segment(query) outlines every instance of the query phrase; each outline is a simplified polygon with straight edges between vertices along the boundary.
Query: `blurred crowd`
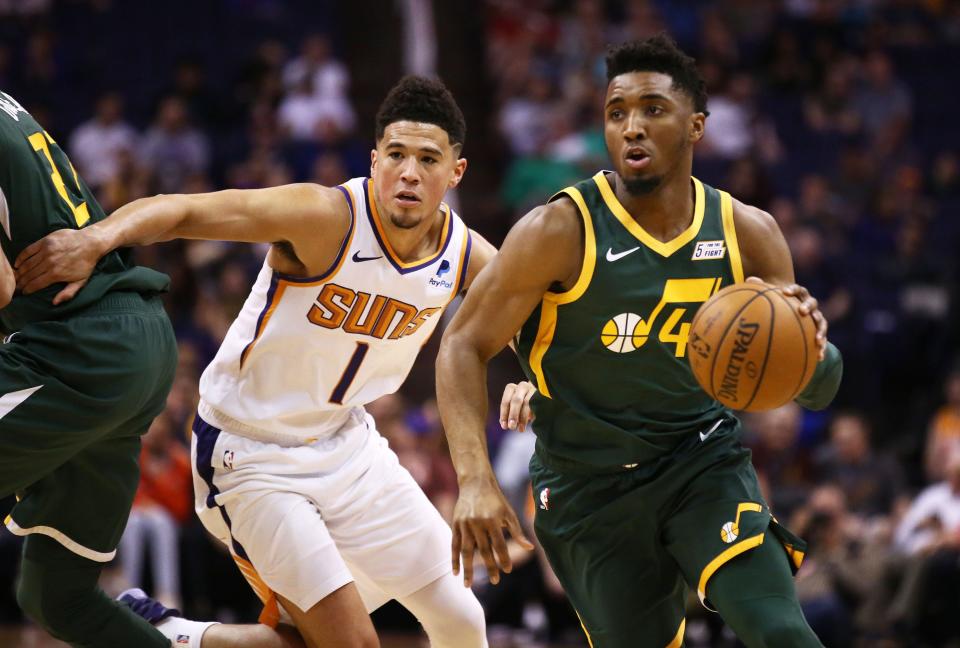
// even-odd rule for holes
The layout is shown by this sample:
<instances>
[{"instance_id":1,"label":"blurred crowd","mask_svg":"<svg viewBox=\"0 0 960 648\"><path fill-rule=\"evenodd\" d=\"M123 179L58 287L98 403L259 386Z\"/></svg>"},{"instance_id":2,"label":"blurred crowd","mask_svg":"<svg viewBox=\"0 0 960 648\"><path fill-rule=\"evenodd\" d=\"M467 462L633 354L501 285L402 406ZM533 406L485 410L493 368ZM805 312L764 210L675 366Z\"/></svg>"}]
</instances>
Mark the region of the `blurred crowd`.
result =
<instances>
[{"instance_id":1,"label":"blurred crowd","mask_svg":"<svg viewBox=\"0 0 960 648\"><path fill-rule=\"evenodd\" d=\"M710 94L706 136L696 152L696 176L774 214L790 245L799 281L817 295L845 361L844 386L830 411L812 414L794 406L746 417L747 442L775 513L811 544L797 584L807 616L828 646L944 646L960 637L960 348L957 253L960 242L960 133L948 112L957 96L955 66L960 57L960 3L949 0L487 0L485 69L467 71L491 93L488 130L500 136L467 142L467 158L479 151L497 162L490 191L500 197L483 220L497 232L560 188L608 166L603 139L604 52L607 45L668 30L698 61ZM0 87L22 102L65 148L108 212L133 199L154 194L265 187L299 180L331 185L368 173L372 126L359 121L350 83L364 74L344 59L331 4L273 0L224 0L208 3L172 2L149 43L138 41L135 25L156 10L108 0L0 2ZM258 606L222 549L208 539L192 513L188 436L200 375L242 304L265 253L264 246L182 241L138 250L138 261L169 273L174 283L166 303L180 340L180 365L167 408L144 439L141 485L115 569L116 586L143 585L195 616L251 621ZM495 640L584 643L578 622L542 556L537 551L497 587L478 585ZM382 433L443 515L450 517L458 490L435 404L402 392L370 405ZM499 430L494 409L488 435L497 473L517 511L533 514L526 469L533 435ZM20 622L11 593L17 538L0 534L0 625ZM716 617L691 607L688 646L735 645ZM379 626L403 626L411 622L388 610L376 617ZM497 379L518 380L520 371L513 365ZM472 220L470 203L461 201L464 218Z\"/></svg>"}]
</instances>

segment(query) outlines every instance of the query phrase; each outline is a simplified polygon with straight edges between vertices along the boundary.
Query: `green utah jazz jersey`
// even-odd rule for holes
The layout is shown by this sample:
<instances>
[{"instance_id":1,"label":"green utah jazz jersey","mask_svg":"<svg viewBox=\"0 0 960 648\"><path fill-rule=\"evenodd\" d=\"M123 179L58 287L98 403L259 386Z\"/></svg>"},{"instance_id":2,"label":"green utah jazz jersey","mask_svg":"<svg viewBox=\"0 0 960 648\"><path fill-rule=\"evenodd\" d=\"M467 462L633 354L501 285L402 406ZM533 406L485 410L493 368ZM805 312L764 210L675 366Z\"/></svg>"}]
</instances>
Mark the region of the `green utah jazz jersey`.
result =
<instances>
[{"instance_id":1,"label":"green utah jazz jersey","mask_svg":"<svg viewBox=\"0 0 960 648\"><path fill-rule=\"evenodd\" d=\"M744 279L734 226L731 196L693 179L695 195L694 219L688 229L669 242L660 242L644 230L617 200L607 176L602 172L556 195L570 197L582 215L585 233L585 252L579 281L567 292L547 294L522 327L516 347L527 376L539 389L532 402L539 452L595 466L611 466L649 461L670 452L680 441L721 417L726 410L699 388L686 359L689 326L699 306L722 287Z\"/></svg>"},{"instance_id":2,"label":"green utah jazz jersey","mask_svg":"<svg viewBox=\"0 0 960 648\"><path fill-rule=\"evenodd\" d=\"M48 133L8 94L0 92L0 245L11 265L23 249L55 230L66 228L80 228L103 219L104 213L87 186L79 177L66 155ZM55 307L50 303L62 284L28 295L16 294L12 302L0 312L0 327L10 333L31 322L57 319L88 306L110 291L123 290L150 293L166 290L170 282L166 275L131 264L129 250L111 252L99 262L89 281L73 300Z\"/></svg>"}]
</instances>

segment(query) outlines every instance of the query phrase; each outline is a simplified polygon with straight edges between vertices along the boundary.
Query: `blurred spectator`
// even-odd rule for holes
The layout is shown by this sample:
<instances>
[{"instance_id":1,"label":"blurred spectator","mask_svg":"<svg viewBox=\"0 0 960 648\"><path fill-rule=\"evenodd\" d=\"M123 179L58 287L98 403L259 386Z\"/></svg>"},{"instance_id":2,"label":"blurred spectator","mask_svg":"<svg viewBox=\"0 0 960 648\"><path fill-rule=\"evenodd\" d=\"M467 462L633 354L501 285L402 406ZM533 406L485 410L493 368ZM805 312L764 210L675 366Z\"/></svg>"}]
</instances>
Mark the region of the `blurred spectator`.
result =
<instances>
[{"instance_id":1,"label":"blurred spectator","mask_svg":"<svg viewBox=\"0 0 960 648\"><path fill-rule=\"evenodd\" d=\"M281 106L281 120L285 113L297 113L286 117L290 124L298 123L302 129L306 113L313 113L316 117L310 127L310 131L316 131L316 121L327 121L340 131L345 132L353 128L355 117L347 95L350 80L347 68L340 62L332 58L329 40L324 35L314 34L304 40L300 56L286 64L283 70L283 83L288 92L294 93L297 99L286 112Z\"/></svg>"},{"instance_id":2,"label":"blurred spectator","mask_svg":"<svg viewBox=\"0 0 960 648\"><path fill-rule=\"evenodd\" d=\"M930 424L927 434L925 457L925 470L927 479L932 482L939 481L946 477L946 462L952 455L960 451L960 370L956 370L947 377L944 390L946 401L937 411Z\"/></svg>"},{"instance_id":3,"label":"blurred spectator","mask_svg":"<svg viewBox=\"0 0 960 648\"><path fill-rule=\"evenodd\" d=\"M154 124L146 133L143 142L141 154L142 163L152 173L158 190L162 193L177 193L187 177L192 174L206 171L209 163L209 145L207 137L203 132L192 126L185 106L182 100L176 97L167 97L160 104Z\"/></svg>"},{"instance_id":4,"label":"blurred spectator","mask_svg":"<svg viewBox=\"0 0 960 648\"><path fill-rule=\"evenodd\" d=\"M889 56L880 51L871 51L864 60L864 79L856 94L854 101L856 108L866 132L871 135L880 153L890 153L901 143L906 136L912 113L912 96L906 85L895 77Z\"/></svg>"},{"instance_id":5,"label":"blurred spectator","mask_svg":"<svg viewBox=\"0 0 960 648\"><path fill-rule=\"evenodd\" d=\"M543 149L550 135L548 122L553 106L553 88L551 83L543 74L534 74L528 81L523 95L512 97L506 101L501 111L499 119L500 130L506 139L511 152L518 156L531 155Z\"/></svg>"},{"instance_id":6,"label":"blurred spectator","mask_svg":"<svg viewBox=\"0 0 960 648\"><path fill-rule=\"evenodd\" d=\"M928 553L942 546L950 546L960 549L960 450L954 449L947 457L944 467L945 472L944 481L933 484L920 493L904 515L896 531L896 543L899 549L909 555L924 552Z\"/></svg>"},{"instance_id":7,"label":"blurred spectator","mask_svg":"<svg viewBox=\"0 0 960 648\"><path fill-rule=\"evenodd\" d=\"M189 453L177 439L173 423L169 417L162 414L155 419L148 432L142 438L143 447L140 458L141 478L129 519L120 543L120 556L124 578L130 586L143 586L143 563L145 554L149 552L155 597L169 606L179 607L181 598L180 583L179 526L189 520L192 514L192 478Z\"/></svg>"},{"instance_id":8,"label":"blurred spectator","mask_svg":"<svg viewBox=\"0 0 960 648\"><path fill-rule=\"evenodd\" d=\"M818 482L838 486L845 495L847 504L851 512L863 516L868 516L889 514L904 485L902 474L897 464L885 456L876 454L871 447L870 427L865 417L857 412L844 412L835 416L830 426L830 444L822 449L816 461Z\"/></svg>"},{"instance_id":9,"label":"blurred spectator","mask_svg":"<svg viewBox=\"0 0 960 648\"><path fill-rule=\"evenodd\" d=\"M861 117L857 110L854 100L850 65L842 61L836 63L828 68L822 86L805 100L804 111L807 125L813 132L848 136L855 134L861 126Z\"/></svg>"},{"instance_id":10,"label":"blurred spectator","mask_svg":"<svg viewBox=\"0 0 960 648\"><path fill-rule=\"evenodd\" d=\"M793 402L776 409L753 414L746 420L748 432L746 443L752 451L754 467L768 485L769 493L765 493L769 504L778 514L786 518L804 501L812 485L813 467L808 451L798 444L802 420L802 409Z\"/></svg>"},{"instance_id":11,"label":"blurred spectator","mask_svg":"<svg viewBox=\"0 0 960 648\"><path fill-rule=\"evenodd\" d=\"M79 173L94 191L114 180L120 175L124 161L120 155L132 156L138 145L138 134L131 125L124 120L123 111L123 99L119 93L109 91L98 98L93 118L79 126L72 134L69 143L70 156Z\"/></svg>"},{"instance_id":12,"label":"blurred spectator","mask_svg":"<svg viewBox=\"0 0 960 648\"><path fill-rule=\"evenodd\" d=\"M945 481L928 487L917 498L904 515L896 532L897 547L909 557L897 599L892 603L890 614L896 621L902 637L919 646L953 646L960 637L960 625L956 624L960 610L960 557L960 451L954 450L947 459Z\"/></svg>"}]
</instances>

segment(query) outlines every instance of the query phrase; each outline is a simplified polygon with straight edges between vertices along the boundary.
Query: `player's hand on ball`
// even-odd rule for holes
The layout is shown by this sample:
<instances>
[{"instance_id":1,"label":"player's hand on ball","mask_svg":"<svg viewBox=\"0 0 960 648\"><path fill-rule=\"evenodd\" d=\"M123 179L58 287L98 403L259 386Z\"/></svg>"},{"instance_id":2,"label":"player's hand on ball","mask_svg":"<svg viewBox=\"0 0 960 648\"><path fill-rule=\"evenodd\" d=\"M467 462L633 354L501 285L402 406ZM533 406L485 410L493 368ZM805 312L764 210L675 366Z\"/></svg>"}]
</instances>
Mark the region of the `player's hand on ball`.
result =
<instances>
[{"instance_id":1,"label":"player's hand on ball","mask_svg":"<svg viewBox=\"0 0 960 648\"><path fill-rule=\"evenodd\" d=\"M795 283L779 287L780 292L786 296L793 297L800 301L800 305L797 310L802 315L810 315L817 327L816 341L819 360L823 360L825 355L827 340L828 322L819 309L818 300L812 296L806 288ZM745 281L763 284L763 280L757 277L749 277Z\"/></svg>"},{"instance_id":2,"label":"player's hand on ball","mask_svg":"<svg viewBox=\"0 0 960 648\"><path fill-rule=\"evenodd\" d=\"M56 283L64 282L68 284L54 297L53 304L55 305L72 299L89 278L101 256L99 247L86 230L62 229L55 231L24 249L17 258L14 265L17 281L17 287L25 294L31 294Z\"/></svg>"},{"instance_id":3,"label":"player's hand on ball","mask_svg":"<svg viewBox=\"0 0 960 648\"><path fill-rule=\"evenodd\" d=\"M507 528L514 540L525 549L532 550L534 545L524 535L517 516L507 502L492 476L488 479L461 484L459 496L455 507L453 521L452 560L454 574L459 575L462 563L464 586L472 586L474 554L478 551L486 566L491 584L499 583L500 572L508 573L512 572L512 564L503 529Z\"/></svg>"},{"instance_id":4,"label":"player's hand on ball","mask_svg":"<svg viewBox=\"0 0 960 648\"><path fill-rule=\"evenodd\" d=\"M536 393L536 389L529 381L523 381L519 383L510 383L505 386L501 401L500 409L499 422L502 429L525 431L527 425L533 421L534 417L530 404L530 399Z\"/></svg>"}]
</instances>

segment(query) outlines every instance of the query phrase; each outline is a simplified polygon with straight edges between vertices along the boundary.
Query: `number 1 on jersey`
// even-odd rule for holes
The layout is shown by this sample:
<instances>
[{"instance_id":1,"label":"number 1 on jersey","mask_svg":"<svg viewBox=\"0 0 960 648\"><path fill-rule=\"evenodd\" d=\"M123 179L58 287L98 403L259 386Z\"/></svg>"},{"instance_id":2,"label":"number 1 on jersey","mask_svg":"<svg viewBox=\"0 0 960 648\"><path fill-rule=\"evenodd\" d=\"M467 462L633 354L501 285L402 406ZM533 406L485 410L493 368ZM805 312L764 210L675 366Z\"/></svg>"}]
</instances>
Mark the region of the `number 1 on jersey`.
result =
<instances>
[{"instance_id":1,"label":"number 1 on jersey","mask_svg":"<svg viewBox=\"0 0 960 648\"><path fill-rule=\"evenodd\" d=\"M81 227L88 222L90 218L86 202L82 202L76 206L72 202L67 191L64 181L51 155L48 143L57 144L49 134L44 131L35 133L29 136L28 140L35 151L43 154L50 165L51 171L51 179L59 195L68 206L73 214L77 226ZM79 189L79 178L71 163L70 167L76 184Z\"/></svg>"},{"instance_id":2,"label":"number 1 on jersey","mask_svg":"<svg viewBox=\"0 0 960 648\"><path fill-rule=\"evenodd\" d=\"M331 394L329 401L335 404L342 405L344 397L348 389L355 378L362 363L369 349L369 344L362 342L356 342L357 346L348 363L339 381Z\"/></svg>"}]
</instances>

